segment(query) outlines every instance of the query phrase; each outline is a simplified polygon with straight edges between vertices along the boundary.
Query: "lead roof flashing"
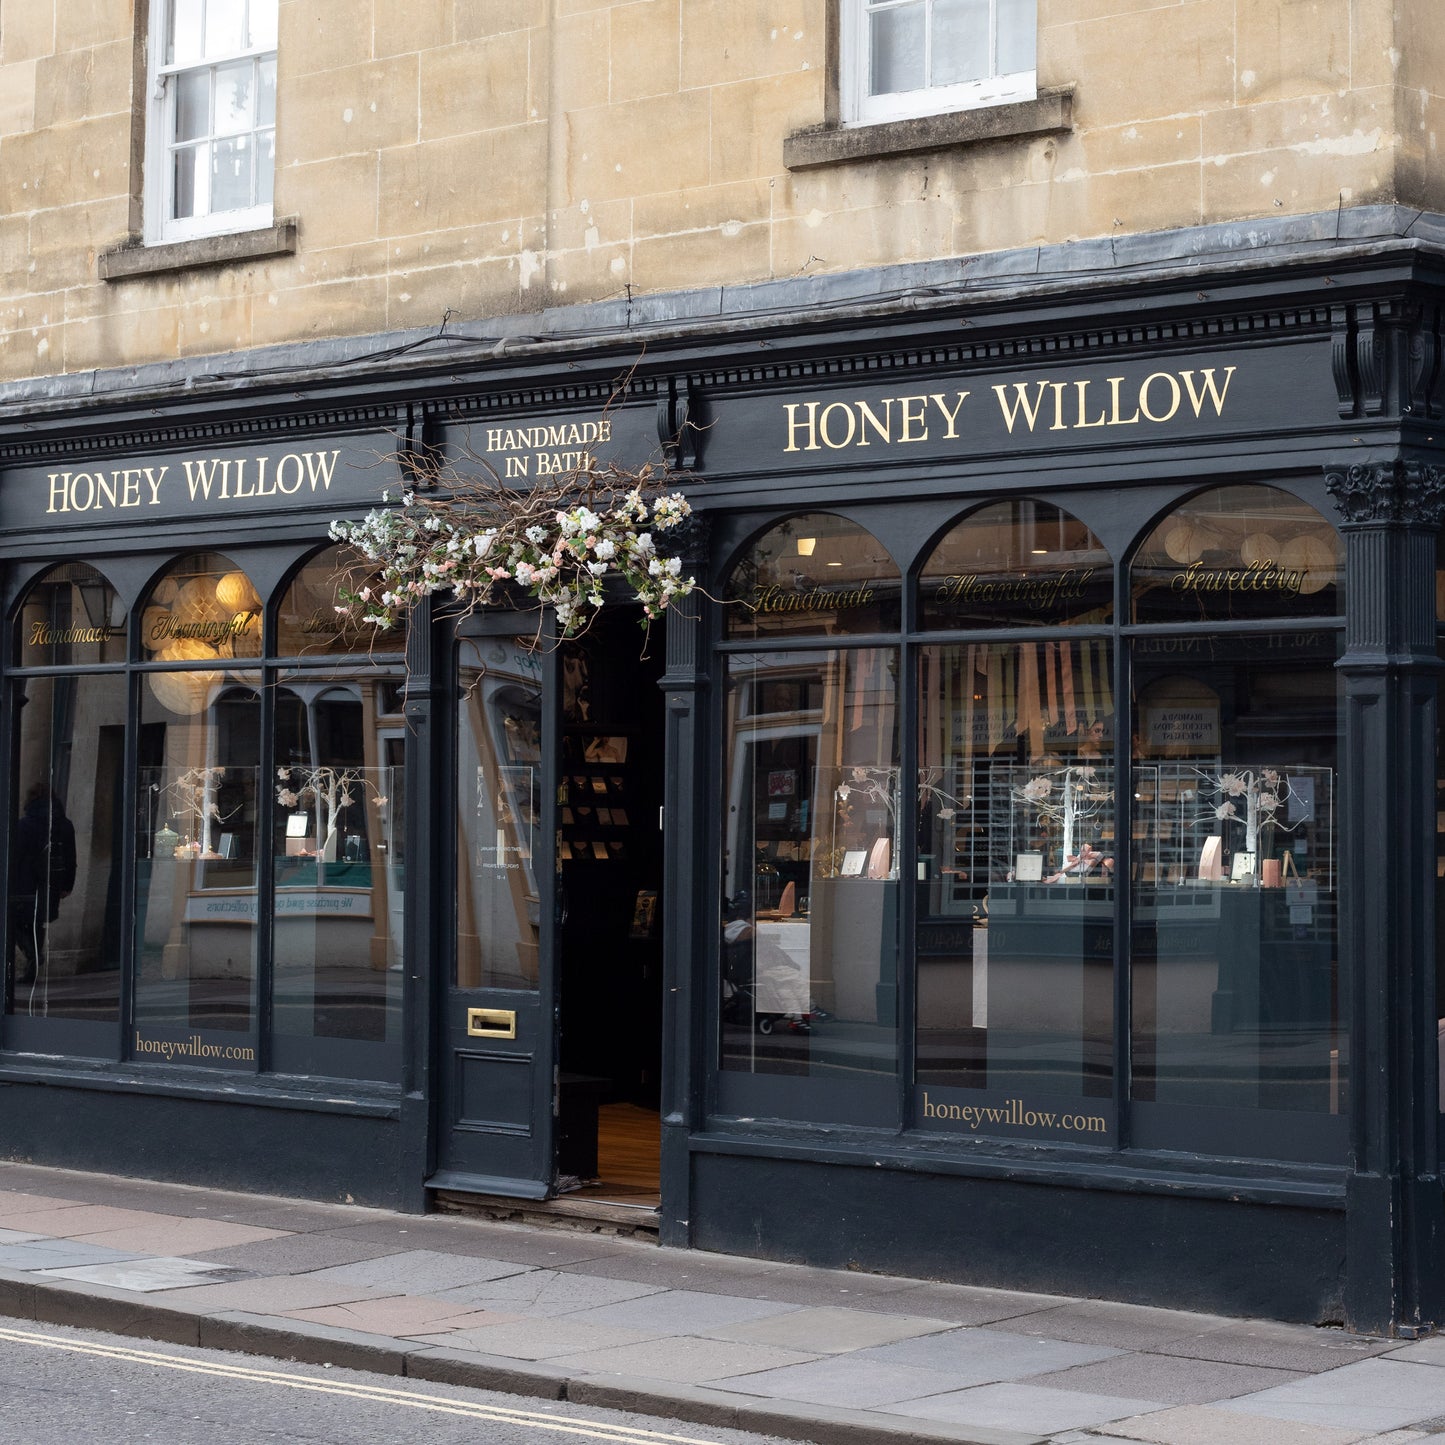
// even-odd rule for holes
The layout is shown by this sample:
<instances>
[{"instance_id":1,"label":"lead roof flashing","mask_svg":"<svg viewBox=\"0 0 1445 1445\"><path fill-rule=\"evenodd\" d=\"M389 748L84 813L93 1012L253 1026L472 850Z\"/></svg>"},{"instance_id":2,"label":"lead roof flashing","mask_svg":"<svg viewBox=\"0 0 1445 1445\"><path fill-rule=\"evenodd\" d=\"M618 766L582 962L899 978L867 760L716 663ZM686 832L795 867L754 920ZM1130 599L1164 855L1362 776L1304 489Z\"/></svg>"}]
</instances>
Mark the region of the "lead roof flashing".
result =
<instances>
[{"instance_id":1,"label":"lead roof flashing","mask_svg":"<svg viewBox=\"0 0 1445 1445\"><path fill-rule=\"evenodd\" d=\"M1445 263L1445 215L1397 205L1375 205L1074 242L747 284L710 287L579 304L457 324L447 318L436 328L333 338L0 383L0 427L82 412L276 387L329 389L349 381L395 374L403 357L412 373L443 377L465 371L480 376L507 362L576 355L579 345L610 353L644 345L708 346L717 336L797 330L801 319L814 329L969 307L997 311L1126 287L1176 288L1196 282L1241 282L1276 268L1360 267L1374 261L1429 259Z\"/></svg>"}]
</instances>

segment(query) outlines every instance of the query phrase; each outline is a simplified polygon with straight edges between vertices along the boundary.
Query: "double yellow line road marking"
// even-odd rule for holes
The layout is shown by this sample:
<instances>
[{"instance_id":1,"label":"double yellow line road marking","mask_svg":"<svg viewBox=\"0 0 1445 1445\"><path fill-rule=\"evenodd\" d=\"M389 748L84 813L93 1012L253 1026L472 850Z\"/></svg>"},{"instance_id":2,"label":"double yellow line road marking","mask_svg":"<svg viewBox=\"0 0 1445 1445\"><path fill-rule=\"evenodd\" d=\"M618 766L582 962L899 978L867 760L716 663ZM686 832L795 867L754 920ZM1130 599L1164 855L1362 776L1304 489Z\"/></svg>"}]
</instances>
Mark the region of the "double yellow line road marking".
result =
<instances>
[{"instance_id":1,"label":"double yellow line road marking","mask_svg":"<svg viewBox=\"0 0 1445 1445\"><path fill-rule=\"evenodd\" d=\"M324 1377L290 1373L112 1344L103 1344L27 1330L0 1327L0 1341L257 1385L265 1385L419 1410L480 1421L511 1424L558 1434L630 1445L712 1445L697 1438L599 1422L591 1423L536 1411L514 1409L444 1396Z\"/></svg>"}]
</instances>

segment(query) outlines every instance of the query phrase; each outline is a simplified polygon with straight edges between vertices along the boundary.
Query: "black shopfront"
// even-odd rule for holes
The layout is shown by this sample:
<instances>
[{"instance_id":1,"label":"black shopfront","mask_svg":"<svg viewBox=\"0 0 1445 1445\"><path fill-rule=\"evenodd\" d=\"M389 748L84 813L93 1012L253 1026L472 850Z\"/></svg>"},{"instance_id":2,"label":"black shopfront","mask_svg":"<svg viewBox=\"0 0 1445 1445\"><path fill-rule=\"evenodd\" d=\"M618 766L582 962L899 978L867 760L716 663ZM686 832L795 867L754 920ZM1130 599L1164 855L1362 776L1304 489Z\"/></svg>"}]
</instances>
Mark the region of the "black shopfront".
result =
<instances>
[{"instance_id":1,"label":"black shopfront","mask_svg":"<svg viewBox=\"0 0 1445 1445\"><path fill-rule=\"evenodd\" d=\"M285 371L108 392L105 402L11 398L0 421L8 899L0 1075L0 1155L40 1162L421 1210L439 1199L586 1200L615 1117L643 1144L633 1208L656 1198L662 1244L1373 1328L1419 1328L1445 1315L1435 928L1443 773L1437 761L1442 385L1439 278L1411 248L1241 266L774 311L654 328L646 344L603 326L556 340L328 366L297 347ZM526 605L462 617L426 602L401 633L359 632L334 607L347 556L327 527L431 478L439 454L519 479L555 469L570 436L597 458L666 465L695 507L688 562L704 587L647 637L620 599L579 644Z\"/></svg>"}]
</instances>

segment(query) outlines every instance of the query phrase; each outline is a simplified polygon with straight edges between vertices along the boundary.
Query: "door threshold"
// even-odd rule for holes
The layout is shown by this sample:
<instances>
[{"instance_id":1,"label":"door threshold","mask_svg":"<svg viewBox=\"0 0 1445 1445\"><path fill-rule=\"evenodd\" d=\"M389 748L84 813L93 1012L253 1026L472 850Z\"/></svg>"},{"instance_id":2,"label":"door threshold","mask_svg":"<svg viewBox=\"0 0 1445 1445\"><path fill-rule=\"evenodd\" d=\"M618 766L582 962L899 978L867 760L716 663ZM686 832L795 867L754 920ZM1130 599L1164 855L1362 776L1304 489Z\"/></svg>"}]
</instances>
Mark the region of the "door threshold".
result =
<instances>
[{"instance_id":1,"label":"door threshold","mask_svg":"<svg viewBox=\"0 0 1445 1445\"><path fill-rule=\"evenodd\" d=\"M437 1212L468 1215L503 1222L518 1222L536 1226L657 1241L661 1212L655 1207L567 1196L544 1200L528 1200L439 1188L432 1196Z\"/></svg>"}]
</instances>

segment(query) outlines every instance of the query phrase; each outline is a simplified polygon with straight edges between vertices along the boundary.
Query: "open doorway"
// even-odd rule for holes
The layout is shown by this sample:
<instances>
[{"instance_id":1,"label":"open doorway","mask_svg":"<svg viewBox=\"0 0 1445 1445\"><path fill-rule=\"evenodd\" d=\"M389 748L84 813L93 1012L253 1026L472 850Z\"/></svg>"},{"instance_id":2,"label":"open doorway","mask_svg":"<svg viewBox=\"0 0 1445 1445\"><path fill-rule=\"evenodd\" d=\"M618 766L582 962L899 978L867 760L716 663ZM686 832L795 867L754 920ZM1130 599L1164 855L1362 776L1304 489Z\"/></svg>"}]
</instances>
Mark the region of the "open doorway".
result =
<instances>
[{"instance_id":1,"label":"open doorway","mask_svg":"<svg viewBox=\"0 0 1445 1445\"><path fill-rule=\"evenodd\" d=\"M607 608L583 637L564 644L560 660L561 713L558 801L559 943L559 1116L557 1122L557 1176L568 1197L652 1210L659 1204L663 834L660 826L664 778L663 700L658 684L664 665L662 628L655 625L645 643L638 608Z\"/></svg>"}]
</instances>

